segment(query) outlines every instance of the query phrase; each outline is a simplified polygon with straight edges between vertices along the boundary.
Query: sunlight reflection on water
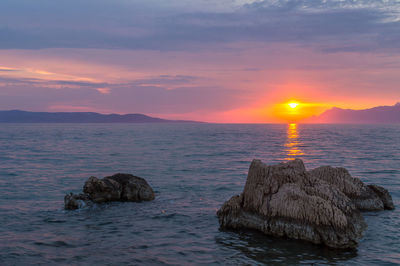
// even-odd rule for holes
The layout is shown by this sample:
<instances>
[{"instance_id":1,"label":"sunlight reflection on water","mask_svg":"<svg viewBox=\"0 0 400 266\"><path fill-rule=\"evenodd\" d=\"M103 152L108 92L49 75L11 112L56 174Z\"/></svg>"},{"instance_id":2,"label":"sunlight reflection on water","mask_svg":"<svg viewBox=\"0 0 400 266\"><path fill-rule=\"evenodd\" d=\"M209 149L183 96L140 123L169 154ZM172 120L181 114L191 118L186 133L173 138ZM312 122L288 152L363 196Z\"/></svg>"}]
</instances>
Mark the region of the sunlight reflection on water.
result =
<instances>
[{"instance_id":1,"label":"sunlight reflection on water","mask_svg":"<svg viewBox=\"0 0 400 266\"><path fill-rule=\"evenodd\" d=\"M285 144L287 155L288 156L284 159L287 160L292 160L299 156L304 155L304 153L300 148L301 144L302 144L299 139L299 134L297 128L297 124L293 123L289 124L288 123L287 132L287 141Z\"/></svg>"}]
</instances>

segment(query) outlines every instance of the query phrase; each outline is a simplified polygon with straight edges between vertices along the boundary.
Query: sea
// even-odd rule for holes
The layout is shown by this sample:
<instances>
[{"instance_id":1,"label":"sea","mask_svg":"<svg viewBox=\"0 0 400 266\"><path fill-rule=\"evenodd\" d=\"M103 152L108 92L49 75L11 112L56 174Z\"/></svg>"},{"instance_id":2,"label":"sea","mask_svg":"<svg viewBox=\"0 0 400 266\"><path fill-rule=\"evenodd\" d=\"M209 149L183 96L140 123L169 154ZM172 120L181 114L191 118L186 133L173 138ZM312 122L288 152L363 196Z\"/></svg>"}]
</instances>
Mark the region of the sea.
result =
<instances>
[{"instance_id":1,"label":"sea","mask_svg":"<svg viewBox=\"0 0 400 266\"><path fill-rule=\"evenodd\" d=\"M0 265L300 265L400 265L400 125L324 125L284 124L0 124ZM394 211L367 212L363 214L368 226L356 250L335 250L301 241L267 236L255 231L220 230L216 212L227 199L242 192L251 161L256 158L268 164L274 164L301 157L308 170L323 165L347 168L351 174L368 184L382 185L390 191L396 207ZM91 176L105 177L117 173L128 173L145 178L155 191L155 201L138 203L117 202L71 211L64 210L63 200L66 193L81 193L84 182Z\"/></svg>"}]
</instances>

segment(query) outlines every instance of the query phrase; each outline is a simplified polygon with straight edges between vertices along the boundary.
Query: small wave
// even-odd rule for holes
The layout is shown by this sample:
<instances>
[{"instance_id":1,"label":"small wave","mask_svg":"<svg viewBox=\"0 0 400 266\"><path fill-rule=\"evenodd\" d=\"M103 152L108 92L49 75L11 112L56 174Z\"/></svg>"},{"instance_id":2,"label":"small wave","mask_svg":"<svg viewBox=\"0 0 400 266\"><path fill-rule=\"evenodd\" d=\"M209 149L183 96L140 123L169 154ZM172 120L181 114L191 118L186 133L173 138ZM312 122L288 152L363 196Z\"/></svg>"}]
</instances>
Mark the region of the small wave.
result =
<instances>
[{"instance_id":1,"label":"small wave","mask_svg":"<svg viewBox=\"0 0 400 266\"><path fill-rule=\"evenodd\" d=\"M18 176L18 174L14 173L9 173L6 175L11 176Z\"/></svg>"},{"instance_id":2,"label":"small wave","mask_svg":"<svg viewBox=\"0 0 400 266\"><path fill-rule=\"evenodd\" d=\"M71 245L63 241L54 241L49 243L41 242L36 242L33 244L40 246L59 247L63 247L72 248L76 247L73 245Z\"/></svg>"},{"instance_id":3,"label":"small wave","mask_svg":"<svg viewBox=\"0 0 400 266\"><path fill-rule=\"evenodd\" d=\"M186 215L175 213L167 214L165 211L160 214L158 214L152 217L152 219L168 219L180 217L189 217Z\"/></svg>"},{"instance_id":4,"label":"small wave","mask_svg":"<svg viewBox=\"0 0 400 266\"><path fill-rule=\"evenodd\" d=\"M98 226L103 226L113 224L113 222L109 221L107 222L103 222L98 224Z\"/></svg>"},{"instance_id":5,"label":"small wave","mask_svg":"<svg viewBox=\"0 0 400 266\"><path fill-rule=\"evenodd\" d=\"M371 171L366 171L360 173L362 174L399 174L400 172L399 170L394 170L395 169L391 170L387 170Z\"/></svg>"},{"instance_id":6,"label":"small wave","mask_svg":"<svg viewBox=\"0 0 400 266\"><path fill-rule=\"evenodd\" d=\"M43 221L47 223L64 223L67 221L65 220L60 220L49 218L45 218Z\"/></svg>"},{"instance_id":7,"label":"small wave","mask_svg":"<svg viewBox=\"0 0 400 266\"><path fill-rule=\"evenodd\" d=\"M131 246L130 249L147 249L151 247L147 245L140 245L138 246Z\"/></svg>"},{"instance_id":8,"label":"small wave","mask_svg":"<svg viewBox=\"0 0 400 266\"><path fill-rule=\"evenodd\" d=\"M216 191L230 191L231 189L227 187L223 186L218 186L220 187L217 187L213 190Z\"/></svg>"},{"instance_id":9,"label":"small wave","mask_svg":"<svg viewBox=\"0 0 400 266\"><path fill-rule=\"evenodd\" d=\"M177 214L175 213L171 213L173 214L159 214L152 217L152 219L167 219L174 218Z\"/></svg>"}]
</instances>

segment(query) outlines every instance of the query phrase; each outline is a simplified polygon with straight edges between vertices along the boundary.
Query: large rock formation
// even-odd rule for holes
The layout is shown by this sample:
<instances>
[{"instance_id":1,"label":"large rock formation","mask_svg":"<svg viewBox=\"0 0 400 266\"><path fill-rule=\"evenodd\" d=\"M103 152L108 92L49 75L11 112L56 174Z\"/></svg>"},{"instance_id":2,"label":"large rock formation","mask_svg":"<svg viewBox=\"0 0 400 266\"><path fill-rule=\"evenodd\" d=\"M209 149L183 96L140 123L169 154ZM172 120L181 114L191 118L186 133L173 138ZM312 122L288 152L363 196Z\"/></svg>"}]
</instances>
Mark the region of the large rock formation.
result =
<instances>
[{"instance_id":1,"label":"large rock formation","mask_svg":"<svg viewBox=\"0 0 400 266\"><path fill-rule=\"evenodd\" d=\"M131 201L136 202L153 200L155 198L153 190L148 184L145 179L128 174L115 174L115 175L99 179L92 176L85 183L83 189L83 193L77 195L71 193L66 195L64 199L65 209L70 210L77 209L93 203L101 203L113 201Z\"/></svg>"},{"instance_id":2,"label":"large rock formation","mask_svg":"<svg viewBox=\"0 0 400 266\"><path fill-rule=\"evenodd\" d=\"M221 227L234 229L247 228L259 230L266 234L304 240L336 248L353 248L357 246L358 241L367 225L361 215L360 210L373 210L394 209L393 203L387 190L376 185L367 186L358 179L352 177L345 168L321 167L307 172L302 161L298 159L276 165L268 166L255 159L251 164L243 193L228 200L217 213Z\"/></svg>"}]
</instances>

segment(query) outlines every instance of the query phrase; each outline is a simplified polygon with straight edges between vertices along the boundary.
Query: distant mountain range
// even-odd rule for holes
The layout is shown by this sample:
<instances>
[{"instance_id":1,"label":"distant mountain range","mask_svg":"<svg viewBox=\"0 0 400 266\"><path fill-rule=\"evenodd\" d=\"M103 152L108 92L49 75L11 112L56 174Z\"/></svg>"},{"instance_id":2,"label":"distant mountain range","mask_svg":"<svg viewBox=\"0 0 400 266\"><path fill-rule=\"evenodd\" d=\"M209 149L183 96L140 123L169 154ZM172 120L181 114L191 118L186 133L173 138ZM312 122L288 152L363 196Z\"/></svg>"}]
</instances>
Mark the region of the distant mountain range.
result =
<instances>
[{"instance_id":1,"label":"distant mountain range","mask_svg":"<svg viewBox=\"0 0 400 266\"><path fill-rule=\"evenodd\" d=\"M152 117L142 114L127 114L123 115L115 114L103 114L91 112L32 112L17 110L12 110L8 111L0 111L0 123L200 123L195 121L177 120L169 120Z\"/></svg>"},{"instance_id":2,"label":"distant mountain range","mask_svg":"<svg viewBox=\"0 0 400 266\"><path fill-rule=\"evenodd\" d=\"M0 123L201 123L201 122L185 120L170 120L152 117L142 114L127 114L123 115L115 114L103 114L92 112L33 112L17 110L11 110L7 111L0 111ZM400 102L392 106L382 106L361 110L343 109L335 107L330 109L319 115L303 120L304 123L328 123L374 124L379 123L396 124L400 123Z\"/></svg>"},{"instance_id":3,"label":"distant mountain range","mask_svg":"<svg viewBox=\"0 0 400 266\"><path fill-rule=\"evenodd\" d=\"M361 110L343 109L335 107L326 111L320 115L315 117L311 117L303 122L310 123L343 123L362 124L391 123L395 124L400 123L400 103L398 103L393 106L381 106L368 109Z\"/></svg>"}]
</instances>

